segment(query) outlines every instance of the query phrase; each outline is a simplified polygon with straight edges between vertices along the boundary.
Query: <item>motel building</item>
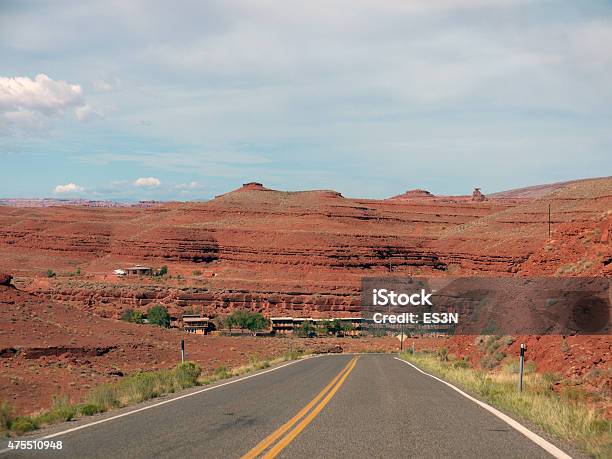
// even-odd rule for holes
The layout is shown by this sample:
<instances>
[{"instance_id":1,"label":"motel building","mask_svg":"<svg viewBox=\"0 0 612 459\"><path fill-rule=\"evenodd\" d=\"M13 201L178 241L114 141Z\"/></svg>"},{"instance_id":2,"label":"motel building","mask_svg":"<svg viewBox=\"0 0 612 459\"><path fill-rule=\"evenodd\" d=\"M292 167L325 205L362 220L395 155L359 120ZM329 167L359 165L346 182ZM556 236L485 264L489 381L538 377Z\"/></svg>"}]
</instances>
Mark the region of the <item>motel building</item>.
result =
<instances>
[{"instance_id":1,"label":"motel building","mask_svg":"<svg viewBox=\"0 0 612 459\"><path fill-rule=\"evenodd\" d=\"M283 317L270 317L270 330L273 334L284 335L293 334L305 321L316 327L322 323L331 321L338 320L343 324L351 324L352 330L344 332L346 336L357 336L361 334L363 321L361 317L343 317L321 318L305 318Z\"/></svg>"},{"instance_id":2,"label":"motel building","mask_svg":"<svg viewBox=\"0 0 612 459\"><path fill-rule=\"evenodd\" d=\"M214 323L212 322L210 318L197 315L185 314L182 318L182 327L183 331L190 333L206 335L215 329Z\"/></svg>"}]
</instances>

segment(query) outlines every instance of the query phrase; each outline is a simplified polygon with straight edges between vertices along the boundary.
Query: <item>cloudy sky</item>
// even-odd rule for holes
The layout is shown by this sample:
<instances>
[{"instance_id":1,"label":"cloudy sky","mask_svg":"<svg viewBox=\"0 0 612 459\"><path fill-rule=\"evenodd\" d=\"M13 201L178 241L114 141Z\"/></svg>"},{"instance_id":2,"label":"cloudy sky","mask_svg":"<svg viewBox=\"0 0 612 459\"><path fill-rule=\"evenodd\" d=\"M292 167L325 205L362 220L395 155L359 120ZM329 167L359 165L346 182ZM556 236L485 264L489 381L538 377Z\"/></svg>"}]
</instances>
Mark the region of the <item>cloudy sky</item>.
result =
<instances>
[{"instance_id":1,"label":"cloudy sky","mask_svg":"<svg viewBox=\"0 0 612 459\"><path fill-rule=\"evenodd\" d=\"M608 1L492 0L200 1L9 1L0 1L0 197L79 197L120 200L155 199L206 199L254 180L280 190L335 189L347 196L384 198L418 186L440 194L467 194L477 185L486 192L582 177L612 175L612 3Z\"/></svg>"}]
</instances>

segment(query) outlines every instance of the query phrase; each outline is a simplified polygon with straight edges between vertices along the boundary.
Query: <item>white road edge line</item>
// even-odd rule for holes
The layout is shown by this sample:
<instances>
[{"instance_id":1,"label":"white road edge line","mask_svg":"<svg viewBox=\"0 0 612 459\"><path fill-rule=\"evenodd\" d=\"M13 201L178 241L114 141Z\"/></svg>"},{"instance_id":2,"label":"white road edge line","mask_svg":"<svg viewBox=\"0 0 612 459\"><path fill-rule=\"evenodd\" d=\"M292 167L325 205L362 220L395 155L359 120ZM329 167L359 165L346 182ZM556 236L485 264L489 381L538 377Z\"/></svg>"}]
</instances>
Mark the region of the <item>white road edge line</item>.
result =
<instances>
[{"instance_id":1,"label":"white road edge line","mask_svg":"<svg viewBox=\"0 0 612 459\"><path fill-rule=\"evenodd\" d=\"M573 458L561 450L554 445L505 414L485 403L471 396L455 386L446 381L443 380L422 370L413 364L405 360L395 356L394 358L412 367L421 373L426 375L446 385L491 413L525 436L557 459L571 459Z\"/></svg>"},{"instance_id":2,"label":"white road edge line","mask_svg":"<svg viewBox=\"0 0 612 459\"><path fill-rule=\"evenodd\" d=\"M107 422L143 411L182 399L196 395L208 391L249 379L255 377L286 367L290 365L311 359L318 356L312 356L292 361L287 363L270 369L249 375L230 381L182 395L147 406L136 409L117 415L72 428L35 439L31 439L34 441L45 440L83 429L89 427ZM8 448L0 450L0 454L15 450Z\"/></svg>"}]
</instances>

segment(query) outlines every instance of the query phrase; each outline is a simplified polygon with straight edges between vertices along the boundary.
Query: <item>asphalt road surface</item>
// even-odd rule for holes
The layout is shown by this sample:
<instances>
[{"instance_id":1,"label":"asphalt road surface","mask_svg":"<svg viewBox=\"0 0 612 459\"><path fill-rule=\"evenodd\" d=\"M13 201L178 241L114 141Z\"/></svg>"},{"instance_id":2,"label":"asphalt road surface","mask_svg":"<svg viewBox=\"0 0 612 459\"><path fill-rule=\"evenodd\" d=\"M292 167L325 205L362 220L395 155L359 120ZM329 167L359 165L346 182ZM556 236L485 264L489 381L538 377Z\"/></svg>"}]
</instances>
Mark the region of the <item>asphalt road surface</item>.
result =
<instances>
[{"instance_id":1,"label":"asphalt road surface","mask_svg":"<svg viewBox=\"0 0 612 459\"><path fill-rule=\"evenodd\" d=\"M0 457L143 458L233 458L248 457L323 458L345 457L492 458L534 458L551 457L546 451L497 417L452 389L389 355L368 354L359 356L333 355L302 360L218 387L192 390L191 395L159 405L159 399L139 407L150 407L116 419L134 408L63 424L46 431L42 435L57 435L50 440L62 440L62 451L6 451ZM94 425L86 425L110 418L114 418ZM41 438L40 434L22 439ZM86 426L69 432L65 430Z\"/></svg>"}]
</instances>

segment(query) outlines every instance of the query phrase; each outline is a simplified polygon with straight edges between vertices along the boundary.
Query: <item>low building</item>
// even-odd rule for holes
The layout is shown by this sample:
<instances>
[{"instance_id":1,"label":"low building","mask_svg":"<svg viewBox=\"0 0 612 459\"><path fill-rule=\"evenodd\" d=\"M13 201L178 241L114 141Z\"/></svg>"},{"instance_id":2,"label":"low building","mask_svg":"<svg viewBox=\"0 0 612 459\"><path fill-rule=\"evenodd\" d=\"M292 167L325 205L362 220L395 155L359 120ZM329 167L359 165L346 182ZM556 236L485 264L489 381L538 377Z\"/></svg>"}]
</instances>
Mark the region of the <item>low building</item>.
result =
<instances>
[{"instance_id":1,"label":"low building","mask_svg":"<svg viewBox=\"0 0 612 459\"><path fill-rule=\"evenodd\" d=\"M271 317L270 322L271 332L275 334L284 335L291 334L297 331L305 322L310 323L313 327L318 328L324 323L337 320L343 325L350 325L349 329L343 332L344 335L351 336L357 336L361 334L362 330L363 319L360 317L347 317L325 318L311 318L277 317Z\"/></svg>"},{"instance_id":2,"label":"low building","mask_svg":"<svg viewBox=\"0 0 612 459\"><path fill-rule=\"evenodd\" d=\"M271 317L270 320L271 332L278 334L291 334L297 326L293 317Z\"/></svg>"},{"instance_id":3,"label":"low building","mask_svg":"<svg viewBox=\"0 0 612 459\"><path fill-rule=\"evenodd\" d=\"M215 326L211 319L207 317L203 317L199 315L185 314L182 318L182 329L188 333L203 334L207 334L214 330Z\"/></svg>"},{"instance_id":4,"label":"low building","mask_svg":"<svg viewBox=\"0 0 612 459\"><path fill-rule=\"evenodd\" d=\"M124 268L123 271L125 271L127 275L150 275L153 273L153 269L151 267L139 265L135 265L135 266Z\"/></svg>"}]
</instances>

